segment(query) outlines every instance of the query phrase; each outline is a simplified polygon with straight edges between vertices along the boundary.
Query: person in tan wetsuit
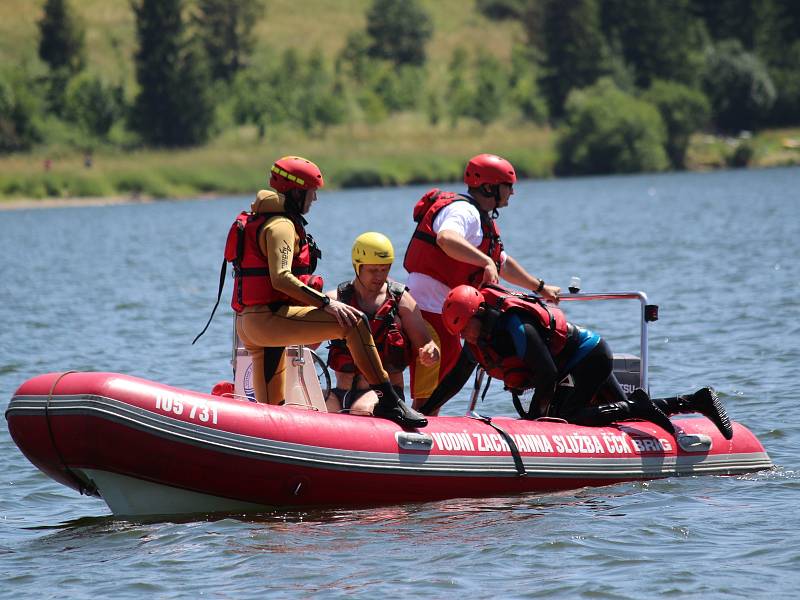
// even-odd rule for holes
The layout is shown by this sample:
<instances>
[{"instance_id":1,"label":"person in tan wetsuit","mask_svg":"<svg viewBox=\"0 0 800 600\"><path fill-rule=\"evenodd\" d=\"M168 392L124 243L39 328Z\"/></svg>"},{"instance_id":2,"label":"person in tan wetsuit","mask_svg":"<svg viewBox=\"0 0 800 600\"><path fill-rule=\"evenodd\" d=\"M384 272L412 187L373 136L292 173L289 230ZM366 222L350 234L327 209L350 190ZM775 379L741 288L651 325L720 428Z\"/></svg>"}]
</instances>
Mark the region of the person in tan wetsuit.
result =
<instances>
[{"instance_id":1,"label":"person in tan wetsuit","mask_svg":"<svg viewBox=\"0 0 800 600\"><path fill-rule=\"evenodd\" d=\"M257 233L258 248L265 258L268 266L268 286L276 300L242 307L237 313L236 331L253 360L253 382L256 401L279 405L285 398L285 346L297 344L313 344L331 339L344 338L357 367L379 399L373 411L374 416L386 418L406 427L422 427L427 425L427 419L403 403L393 389L376 349L366 317L362 312L347 304L331 299L303 282L292 271L302 244L307 244L302 215L307 214L316 198L316 190L324 185L322 175L317 166L303 158L287 156L280 159L272 166L270 184L278 193L268 190L259 190L251 212L270 214Z\"/></svg>"}]
</instances>

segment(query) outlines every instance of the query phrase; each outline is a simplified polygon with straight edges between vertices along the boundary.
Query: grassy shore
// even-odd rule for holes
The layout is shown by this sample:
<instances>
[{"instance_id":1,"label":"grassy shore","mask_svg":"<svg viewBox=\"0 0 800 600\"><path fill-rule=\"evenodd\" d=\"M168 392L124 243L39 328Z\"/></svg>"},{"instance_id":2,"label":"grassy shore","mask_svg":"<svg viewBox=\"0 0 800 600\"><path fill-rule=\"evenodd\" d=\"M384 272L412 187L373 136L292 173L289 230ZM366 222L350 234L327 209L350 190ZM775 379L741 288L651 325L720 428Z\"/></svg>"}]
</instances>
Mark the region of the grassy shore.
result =
<instances>
[{"instance_id":1,"label":"grassy shore","mask_svg":"<svg viewBox=\"0 0 800 600\"><path fill-rule=\"evenodd\" d=\"M502 123L483 128L475 124L463 123L453 130L446 125L431 127L419 115L400 115L376 126L355 125L338 127L317 138L298 137L293 131L280 130L260 141L253 130L246 128L228 132L209 146L183 151L146 150L129 153L110 151L94 153L89 169L84 164L84 154L74 151L39 150L33 153L8 156L0 159L0 203L21 199L106 198L132 198L137 199L249 193L264 186L269 165L278 157L289 153L307 156L321 165L330 187L386 186L460 179L465 159L479 152L494 152L509 157L523 177L545 178L552 176L555 159L555 135L552 131L521 123ZM688 167L694 171L737 166L735 156L746 158L748 166L759 167L800 164L800 129L766 130L749 139L733 139L702 135L694 136L688 155Z\"/></svg>"},{"instance_id":2,"label":"grassy shore","mask_svg":"<svg viewBox=\"0 0 800 600\"><path fill-rule=\"evenodd\" d=\"M289 130L278 130L263 140L258 140L253 130L245 128L228 132L209 146L181 151L96 152L92 157L92 166L87 169L81 152L39 150L33 153L14 155L0 159L0 199L133 196L144 197L177 197L208 193L225 194L247 193L264 186L267 170L272 161L285 154L297 154L309 157L320 165L331 187L385 186L421 182L454 180L461 176L465 157L488 150L508 156L525 176L548 177L554 161L552 133L548 130L520 124L495 125L485 128L465 123L453 130L446 126L429 127L420 115L400 115L376 126L354 125L334 128L318 138L299 137Z\"/></svg>"}]
</instances>

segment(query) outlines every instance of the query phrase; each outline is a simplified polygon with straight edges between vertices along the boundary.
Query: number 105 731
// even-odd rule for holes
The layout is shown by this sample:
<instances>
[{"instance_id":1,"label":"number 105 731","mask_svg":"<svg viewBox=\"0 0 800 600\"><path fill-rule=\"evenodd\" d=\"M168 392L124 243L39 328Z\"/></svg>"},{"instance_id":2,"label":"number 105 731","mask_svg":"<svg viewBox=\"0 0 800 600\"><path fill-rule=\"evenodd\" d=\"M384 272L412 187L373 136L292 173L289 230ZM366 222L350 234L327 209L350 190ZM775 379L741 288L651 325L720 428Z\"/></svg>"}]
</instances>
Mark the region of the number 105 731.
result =
<instances>
[{"instance_id":1,"label":"number 105 731","mask_svg":"<svg viewBox=\"0 0 800 600\"><path fill-rule=\"evenodd\" d=\"M185 398L175 395L165 394L163 395L157 395L155 399L155 409L180 416L186 413L189 419L196 420L205 423L218 424L218 412L215 406L202 403L197 403L194 399Z\"/></svg>"}]
</instances>

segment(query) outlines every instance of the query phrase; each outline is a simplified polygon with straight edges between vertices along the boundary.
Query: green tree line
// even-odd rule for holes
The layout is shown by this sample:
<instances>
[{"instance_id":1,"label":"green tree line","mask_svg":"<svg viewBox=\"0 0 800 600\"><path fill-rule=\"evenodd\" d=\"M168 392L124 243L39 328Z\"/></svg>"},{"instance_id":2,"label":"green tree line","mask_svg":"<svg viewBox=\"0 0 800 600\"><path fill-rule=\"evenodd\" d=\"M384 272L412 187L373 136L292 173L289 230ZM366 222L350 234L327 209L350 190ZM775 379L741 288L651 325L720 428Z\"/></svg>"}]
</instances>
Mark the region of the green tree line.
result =
<instances>
[{"instance_id":1,"label":"green tree line","mask_svg":"<svg viewBox=\"0 0 800 600\"><path fill-rule=\"evenodd\" d=\"M476 39L465 40L449 56L445 82L435 81L426 49L434 33L434 24L422 0L372 0L366 11L364 27L349 31L343 50L329 57L318 48L270 50L266 60L252 60L258 42L252 28L261 19L270 19L269 0L130 0L136 31L135 88L95 75L86 57L85 28L69 0L43 0L39 30L39 65L0 67L0 153L24 152L40 144L60 143L79 148L189 147L203 144L226 129L251 124L262 138L276 127L290 127L323 137L329 127L345 123L376 124L399 112L423 113L432 127L455 127L466 121L483 127L502 119L527 121L558 130L558 173L598 173L683 168L691 133L704 130L727 134L795 124L800 120L800 3L792 0L478 0L464 10L477 10L489 19L518 21L524 34L508 59L500 59Z\"/></svg>"}]
</instances>

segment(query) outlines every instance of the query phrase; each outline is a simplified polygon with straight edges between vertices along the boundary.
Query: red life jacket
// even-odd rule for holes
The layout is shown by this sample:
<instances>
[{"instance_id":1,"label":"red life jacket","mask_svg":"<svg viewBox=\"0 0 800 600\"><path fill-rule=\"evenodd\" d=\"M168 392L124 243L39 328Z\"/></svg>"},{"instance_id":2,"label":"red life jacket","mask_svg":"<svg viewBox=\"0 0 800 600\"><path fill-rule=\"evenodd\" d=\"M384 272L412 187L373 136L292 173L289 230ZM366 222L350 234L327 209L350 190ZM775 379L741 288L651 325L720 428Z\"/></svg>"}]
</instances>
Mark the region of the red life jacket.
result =
<instances>
[{"instance_id":1,"label":"red life jacket","mask_svg":"<svg viewBox=\"0 0 800 600\"><path fill-rule=\"evenodd\" d=\"M409 354L407 342L396 320L402 295L407 289L404 285L397 282L388 282L388 292L384 302L370 319L370 326L374 341L384 367L389 372L401 372L409 365ZM329 345L328 366L335 371L347 373L357 373L352 356L347 348L344 340L332 340ZM337 288L337 299L361 310L356 304L354 286L353 282L343 282Z\"/></svg>"},{"instance_id":2,"label":"red life jacket","mask_svg":"<svg viewBox=\"0 0 800 600\"><path fill-rule=\"evenodd\" d=\"M499 272L501 265L501 257L503 246L496 223L468 197L434 188L426 193L416 204L413 213L414 220L418 223L407 248L403 266L409 273L414 272L425 274L447 285L451 288L467 283L477 287L482 282L483 268L451 258L436 244L436 234L433 230L433 222L440 211L454 202L459 201L469 202L476 206L480 215L483 238L477 249L492 259Z\"/></svg>"},{"instance_id":3,"label":"red life jacket","mask_svg":"<svg viewBox=\"0 0 800 600\"><path fill-rule=\"evenodd\" d=\"M506 388L517 390L524 390L534 387L533 374L531 370L522 359L516 356L503 357L498 354L487 344L477 344L465 343L477 361L490 377L504 382Z\"/></svg>"},{"instance_id":4,"label":"red life jacket","mask_svg":"<svg viewBox=\"0 0 800 600\"><path fill-rule=\"evenodd\" d=\"M497 316L510 310L517 310L535 317L538 321L551 354L555 358L561 353L567 342L569 331L569 326L563 312L557 307L545 304L540 298L508 290L499 286L489 285L480 290L490 316L494 310ZM491 346L489 340L481 338L477 344L467 344L478 362L491 377L502 380L509 389L526 389L533 386L533 373L523 360L515 355L507 357L499 355ZM486 328L491 332L491 327Z\"/></svg>"},{"instance_id":5,"label":"red life jacket","mask_svg":"<svg viewBox=\"0 0 800 600\"><path fill-rule=\"evenodd\" d=\"M294 253L290 272L305 284L309 284L321 254L310 234L306 233L304 227L305 222L302 217L286 213L254 213L243 211L232 224L228 234L225 249L225 260L232 263L234 274L234 287L231 305L236 312L241 312L245 306L273 304L300 304L297 300L274 288L270 279L268 259L262 252L258 240L262 227L267 221L276 216L284 216L292 221L299 239L299 251Z\"/></svg>"}]
</instances>

